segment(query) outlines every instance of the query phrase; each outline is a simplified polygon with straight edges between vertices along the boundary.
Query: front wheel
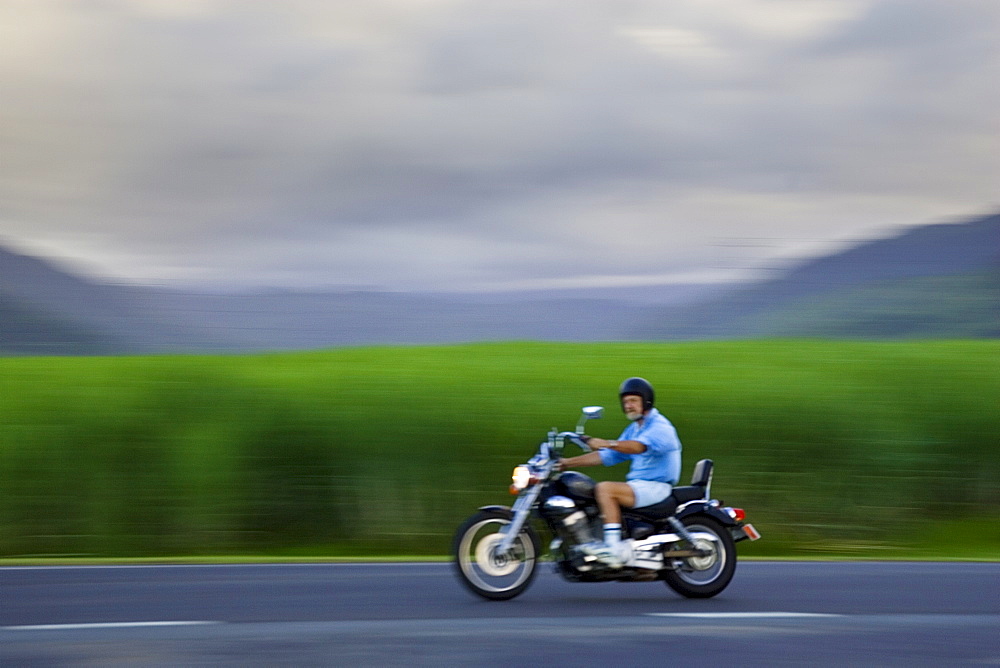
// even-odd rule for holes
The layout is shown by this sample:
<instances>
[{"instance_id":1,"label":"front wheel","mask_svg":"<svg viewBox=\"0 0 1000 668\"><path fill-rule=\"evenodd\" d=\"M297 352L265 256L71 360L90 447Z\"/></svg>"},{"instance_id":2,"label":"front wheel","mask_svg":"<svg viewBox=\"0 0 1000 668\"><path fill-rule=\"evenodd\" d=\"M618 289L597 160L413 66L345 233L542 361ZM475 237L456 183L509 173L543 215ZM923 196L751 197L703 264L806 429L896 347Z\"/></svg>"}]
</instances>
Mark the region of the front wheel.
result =
<instances>
[{"instance_id":1,"label":"front wheel","mask_svg":"<svg viewBox=\"0 0 1000 668\"><path fill-rule=\"evenodd\" d=\"M511 523L513 513L508 510L490 509L477 512L463 523L456 532L453 543L454 564L459 578L465 586L478 595L491 600L508 600L522 593L531 583L534 577L539 551L539 540L534 530L528 525L524 526L508 552L500 553L497 549L504 537L500 530Z\"/></svg>"},{"instance_id":2,"label":"front wheel","mask_svg":"<svg viewBox=\"0 0 1000 668\"><path fill-rule=\"evenodd\" d=\"M736 566L736 556L735 545L731 535L718 521L703 515L694 515L680 520L694 538L695 546L708 552L705 556L693 557L683 557L671 559L669 550L664 552L665 562L672 565L674 569L665 573L664 578L668 586L678 593L689 598L710 598L722 592L728 585L734 574Z\"/></svg>"}]
</instances>

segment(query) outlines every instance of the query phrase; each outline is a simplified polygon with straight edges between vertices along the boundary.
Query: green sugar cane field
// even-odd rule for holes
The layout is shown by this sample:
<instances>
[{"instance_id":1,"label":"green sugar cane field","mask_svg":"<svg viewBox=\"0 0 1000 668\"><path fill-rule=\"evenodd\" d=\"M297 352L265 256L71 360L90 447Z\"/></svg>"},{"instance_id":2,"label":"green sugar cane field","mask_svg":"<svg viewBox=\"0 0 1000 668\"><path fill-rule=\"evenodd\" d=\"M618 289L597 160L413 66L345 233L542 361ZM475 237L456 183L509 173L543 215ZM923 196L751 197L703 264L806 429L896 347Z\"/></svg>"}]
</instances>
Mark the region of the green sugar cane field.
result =
<instances>
[{"instance_id":1,"label":"green sugar cane field","mask_svg":"<svg viewBox=\"0 0 1000 668\"><path fill-rule=\"evenodd\" d=\"M1000 372L1000 341L835 342L816 340L755 340L734 342L561 344L517 342L440 346L347 348L320 352L216 356L16 357L0 359L0 561L9 562L64 559L431 558L447 556L453 531L463 518L483 504L509 504L510 470L531 455L550 428L573 429L582 405L605 405L605 418L588 423L588 434L614 438L627 423L617 406L616 386L625 376L642 375L657 388L657 406L675 425L683 443L683 485L698 459L715 460L714 497L739 503L765 539L739 548L742 557L944 559L996 559L1000 554ZM624 479L626 467L586 469L596 479Z\"/></svg>"}]
</instances>

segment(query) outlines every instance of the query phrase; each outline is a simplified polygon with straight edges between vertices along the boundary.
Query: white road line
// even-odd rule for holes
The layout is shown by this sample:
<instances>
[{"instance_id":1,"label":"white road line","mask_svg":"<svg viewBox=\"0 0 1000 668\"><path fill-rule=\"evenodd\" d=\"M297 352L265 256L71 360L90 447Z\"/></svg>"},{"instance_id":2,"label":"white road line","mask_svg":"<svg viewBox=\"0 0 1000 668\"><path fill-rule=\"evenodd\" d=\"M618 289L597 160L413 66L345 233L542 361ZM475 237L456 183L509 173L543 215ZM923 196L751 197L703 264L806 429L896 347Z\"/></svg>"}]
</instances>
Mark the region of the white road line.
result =
<instances>
[{"instance_id":1,"label":"white road line","mask_svg":"<svg viewBox=\"0 0 1000 668\"><path fill-rule=\"evenodd\" d=\"M394 566L402 567L425 566L450 566L449 562L442 561L438 562L285 562L263 563L248 562L244 563L216 564L205 563L177 564L166 563L158 564L92 564L32 565L0 565L0 573L11 571L39 570L44 571L73 570L103 570L154 569L181 569L266 567L264 568L279 567L283 568L294 567L310 568L335 566L340 567Z\"/></svg>"},{"instance_id":2,"label":"white road line","mask_svg":"<svg viewBox=\"0 0 1000 668\"><path fill-rule=\"evenodd\" d=\"M55 624L11 626L0 627L0 630L6 631L71 630L104 629L189 626L219 624L223 622L209 621L149 621L145 622L129 622L95 623Z\"/></svg>"},{"instance_id":3,"label":"white road line","mask_svg":"<svg viewBox=\"0 0 1000 668\"><path fill-rule=\"evenodd\" d=\"M823 618L840 617L844 615L821 613L781 612L721 612L717 613L645 613L649 616L686 618L713 619L735 619L758 618Z\"/></svg>"}]
</instances>

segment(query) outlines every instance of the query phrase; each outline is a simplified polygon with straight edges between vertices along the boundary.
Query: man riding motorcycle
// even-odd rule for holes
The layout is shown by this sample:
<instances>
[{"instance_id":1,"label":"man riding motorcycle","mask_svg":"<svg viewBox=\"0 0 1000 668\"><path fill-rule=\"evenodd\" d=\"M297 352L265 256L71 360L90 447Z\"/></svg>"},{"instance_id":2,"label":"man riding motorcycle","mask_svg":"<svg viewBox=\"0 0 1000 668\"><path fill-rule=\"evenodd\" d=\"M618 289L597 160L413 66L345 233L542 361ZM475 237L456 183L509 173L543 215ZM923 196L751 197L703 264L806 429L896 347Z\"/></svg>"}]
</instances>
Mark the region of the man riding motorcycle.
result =
<instances>
[{"instance_id":1,"label":"man riding motorcycle","mask_svg":"<svg viewBox=\"0 0 1000 668\"><path fill-rule=\"evenodd\" d=\"M602 481L596 485L595 496L603 518L604 541L585 544L580 548L614 568L621 568L631 557L629 545L621 540L621 508L639 508L655 504L667 498L678 481L681 469L681 445L674 426L654 407L655 395L653 387L644 378L632 377L623 381L619 389L619 397L623 411L632 422L615 441L592 437L583 438L594 451L583 455L562 460L559 465L560 469L601 465L610 466L630 460L630 469L625 482Z\"/></svg>"}]
</instances>

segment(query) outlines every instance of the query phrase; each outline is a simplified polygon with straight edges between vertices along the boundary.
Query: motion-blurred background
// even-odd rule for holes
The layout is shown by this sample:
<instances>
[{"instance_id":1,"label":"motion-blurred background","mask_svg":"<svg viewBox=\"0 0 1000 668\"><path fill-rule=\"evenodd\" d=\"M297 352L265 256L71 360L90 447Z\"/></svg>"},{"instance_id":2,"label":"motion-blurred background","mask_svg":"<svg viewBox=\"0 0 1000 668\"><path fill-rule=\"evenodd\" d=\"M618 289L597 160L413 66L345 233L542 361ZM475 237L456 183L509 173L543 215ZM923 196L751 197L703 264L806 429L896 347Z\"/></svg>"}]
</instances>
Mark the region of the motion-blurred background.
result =
<instances>
[{"instance_id":1,"label":"motion-blurred background","mask_svg":"<svg viewBox=\"0 0 1000 668\"><path fill-rule=\"evenodd\" d=\"M717 460L717 492L746 508L767 539L746 549L747 554L996 557L1000 535L982 516L1000 500L1000 346L1000 116L1000 6L975 0L769 0L510 3L452 0L348 2L191 0L9 1L0 14L0 557L444 554L452 527L478 504L502 502L508 474L553 424L571 425L582 404L615 405L614 389L623 376L644 375L656 385L685 445L685 476L702 456ZM613 410L594 430L615 435L624 422Z\"/></svg>"}]
</instances>

